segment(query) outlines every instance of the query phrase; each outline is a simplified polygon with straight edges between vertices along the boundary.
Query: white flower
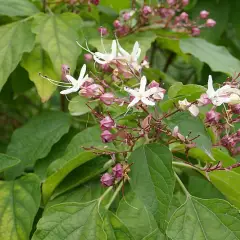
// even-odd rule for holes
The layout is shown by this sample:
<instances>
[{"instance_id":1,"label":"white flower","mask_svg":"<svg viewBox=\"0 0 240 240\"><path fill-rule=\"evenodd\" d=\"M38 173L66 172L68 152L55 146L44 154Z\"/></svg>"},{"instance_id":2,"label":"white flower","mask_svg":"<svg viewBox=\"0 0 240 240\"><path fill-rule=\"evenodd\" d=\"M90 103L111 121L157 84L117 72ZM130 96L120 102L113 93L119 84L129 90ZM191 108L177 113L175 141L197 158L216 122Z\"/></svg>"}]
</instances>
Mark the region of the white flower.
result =
<instances>
[{"instance_id":1,"label":"white flower","mask_svg":"<svg viewBox=\"0 0 240 240\"><path fill-rule=\"evenodd\" d=\"M113 40L112 43L111 48L111 52L109 53L108 54L105 50L105 53L95 52L93 55L94 60L98 63L101 64L107 64L116 59L117 57L117 45L116 40Z\"/></svg>"},{"instance_id":2,"label":"white flower","mask_svg":"<svg viewBox=\"0 0 240 240\"><path fill-rule=\"evenodd\" d=\"M88 76L87 74L84 78L84 76L86 72L86 64L84 64L81 69L80 74L78 80L77 80L70 75L66 75L67 80L72 84L72 87L68 88L69 89L63 90L59 93L61 94L66 94L64 95L79 91L80 88L83 84L88 78Z\"/></svg>"},{"instance_id":3,"label":"white flower","mask_svg":"<svg viewBox=\"0 0 240 240\"><path fill-rule=\"evenodd\" d=\"M136 70L139 71L141 67L138 63L138 60L140 56L141 52L141 50L138 42L136 41L133 47L133 49L131 53L129 53L121 47L121 46L118 41L117 41L119 52L118 57L119 55L119 59L124 61Z\"/></svg>"},{"instance_id":4,"label":"white flower","mask_svg":"<svg viewBox=\"0 0 240 240\"><path fill-rule=\"evenodd\" d=\"M208 89L206 93L207 93L209 99L211 100L213 105L218 106L222 105L224 103L230 103L234 104L238 103L239 102L239 98L237 98L237 96L239 97L240 95L240 90L235 88L233 88L229 85L226 85L222 87L215 91L213 87L213 82L212 77L213 76L209 75L208 82ZM237 102L236 103L232 103L235 102ZM231 96L233 97L230 97Z\"/></svg>"},{"instance_id":5,"label":"white flower","mask_svg":"<svg viewBox=\"0 0 240 240\"><path fill-rule=\"evenodd\" d=\"M124 88L124 90L131 94L134 98L130 104L129 103L128 108L132 107L135 105L140 101L145 104L147 105L154 106L155 104L155 102L149 100L148 98L152 95L157 91L157 88L155 87L148 89L150 90L145 91L147 82L147 80L145 76L144 75L141 79L140 84L140 88L138 89L131 89L127 87Z\"/></svg>"},{"instance_id":6,"label":"white flower","mask_svg":"<svg viewBox=\"0 0 240 240\"><path fill-rule=\"evenodd\" d=\"M189 102L188 102L186 98L184 100L180 101L180 100L178 101L179 105L179 108L182 110L188 110L194 117L198 116L199 112L199 111L198 107L194 104L192 104Z\"/></svg>"}]
</instances>

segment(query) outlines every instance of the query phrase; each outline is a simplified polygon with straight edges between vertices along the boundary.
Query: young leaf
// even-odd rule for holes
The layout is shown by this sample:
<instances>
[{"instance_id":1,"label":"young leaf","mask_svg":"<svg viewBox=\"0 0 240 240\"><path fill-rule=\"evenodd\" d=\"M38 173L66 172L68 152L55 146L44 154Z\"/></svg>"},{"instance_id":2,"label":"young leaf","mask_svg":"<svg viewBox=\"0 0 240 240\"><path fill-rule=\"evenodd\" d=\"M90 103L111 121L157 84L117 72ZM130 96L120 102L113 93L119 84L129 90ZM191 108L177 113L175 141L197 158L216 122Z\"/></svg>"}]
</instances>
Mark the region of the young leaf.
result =
<instances>
[{"instance_id":1,"label":"young leaf","mask_svg":"<svg viewBox=\"0 0 240 240\"><path fill-rule=\"evenodd\" d=\"M6 240L18 240L29 239L29 235L31 231L34 218L37 212L40 205L41 194L40 193L40 180L36 175L32 174L28 174L16 180L12 181L0 181L0 210L1 214L0 219L0 238Z\"/></svg>"},{"instance_id":2,"label":"young leaf","mask_svg":"<svg viewBox=\"0 0 240 240\"><path fill-rule=\"evenodd\" d=\"M218 72L222 72L231 75L235 73L240 67L240 61L231 55L225 47L219 46L214 45L210 43L203 39L197 38L190 38L186 39L182 39L180 42L180 46L183 52L185 53L189 53L193 55L199 59L200 61L204 62L209 65L212 70Z\"/></svg>"},{"instance_id":3,"label":"young leaf","mask_svg":"<svg viewBox=\"0 0 240 240\"><path fill-rule=\"evenodd\" d=\"M34 35L31 31L30 24L27 22L18 21L10 24L0 26L0 55L0 91L7 80L10 74L17 66L21 59L24 52L29 52L33 49L34 43ZM2 3L0 3L1 7L2 10ZM5 0L6 4L8 4L6 1Z\"/></svg>"},{"instance_id":4,"label":"young leaf","mask_svg":"<svg viewBox=\"0 0 240 240\"><path fill-rule=\"evenodd\" d=\"M11 141L7 149L7 154L14 157L21 159L21 163L5 172L5 176L11 179L21 174L26 166L30 166L34 164L36 160L45 157L50 151L52 146L69 130L70 122L69 116L67 114L60 112L45 112L40 115L33 117L29 122L22 127L16 130L15 131L12 136Z\"/></svg>"},{"instance_id":5,"label":"young leaf","mask_svg":"<svg viewBox=\"0 0 240 240\"><path fill-rule=\"evenodd\" d=\"M5 171L5 170L14 166L21 162L21 160L17 158L12 157L5 154L0 153L0 172Z\"/></svg>"},{"instance_id":6,"label":"young leaf","mask_svg":"<svg viewBox=\"0 0 240 240\"><path fill-rule=\"evenodd\" d=\"M166 222L168 210L172 198L175 182L172 166L172 155L168 148L162 145L158 144L150 144L138 148L130 155L129 160L130 163L134 163L131 167L131 179L130 183L133 190L139 198L144 203L147 208L154 216L161 229L164 230L166 227Z\"/></svg>"},{"instance_id":7,"label":"young leaf","mask_svg":"<svg viewBox=\"0 0 240 240\"><path fill-rule=\"evenodd\" d=\"M65 13L60 15L50 15L42 14L35 17L33 24L33 32L37 34L39 38L41 44L43 48L49 55L54 67L55 71L60 74L62 64L66 64L70 66L71 70L74 71L76 66L77 59L81 52L81 48L77 45L76 41L82 42L83 39L80 39L77 31L80 29L82 21L78 15L71 13Z\"/></svg>"},{"instance_id":8,"label":"young leaf","mask_svg":"<svg viewBox=\"0 0 240 240\"><path fill-rule=\"evenodd\" d=\"M198 198L192 197L188 197L186 202L179 208L176 211L171 218L167 230L167 236L173 240L183 240L216 239L220 240L233 239L240 239L240 216L239 211L232 206L227 202L223 200L217 199L206 200Z\"/></svg>"},{"instance_id":9,"label":"young leaf","mask_svg":"<svg viewBox=\"0 0 240 240\"><path fill-rule=\"evenodd\" d=\"M95 239L107 240L107 237L102 225L103 225L102 219L99 213L98 201L92 201L94 202L82 203L68 203L56 205L46 210L44 215L38 223L36 232L34 234L32 240L42 240L63 239L80 240L78 239L91 240L97 240Z\"/></svg>"},{"instance_id":10,"label":"young leaf","mask_svg":"<svg viewBox=\"0 0 240 240\"><path fill-rule=\"evenodd\" d=\"M0 7L1 5L0 11L0 15L4 15L13 17L14 16L30 16L40 11L35 7L35 5L28 0L0 0Z\"/></svg>"},{"instance_id":11,"label":"young leaf","mask_svg":"<svg viewBox=\"0 0 240 240\"><path fill-rule=\"evenodd\" d=\"M42 100L42 102L46 102L50 97L56 88L56 86L51 83L47 80L41 77L39 74L40 73L49 77L49 78L57 80L57 75L53 69L53 67L50 59L46 52L42 49L40 45L39 44L35 46L35 47L31 53L27 54L24 55L21 64L28 72L29 74L29 78L35 83L38 93Z\"/></svg>"}]
</instances>

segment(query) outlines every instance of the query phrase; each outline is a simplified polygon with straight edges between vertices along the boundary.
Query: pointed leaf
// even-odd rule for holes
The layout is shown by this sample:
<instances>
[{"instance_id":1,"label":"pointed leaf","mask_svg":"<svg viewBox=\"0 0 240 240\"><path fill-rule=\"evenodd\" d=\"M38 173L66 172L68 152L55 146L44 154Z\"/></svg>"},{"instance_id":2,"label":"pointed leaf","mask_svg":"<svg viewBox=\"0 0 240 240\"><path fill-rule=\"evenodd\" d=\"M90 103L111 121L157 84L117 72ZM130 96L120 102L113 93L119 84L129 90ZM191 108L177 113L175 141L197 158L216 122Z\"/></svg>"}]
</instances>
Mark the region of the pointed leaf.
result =
<instances>
[{"instance_id":1,"label":"pointed leaf","mask_svg":"<svg viewBox=\"0 0 240 240\"><path fill-rule=\"evenodd\" d=\"M173 240L185 240L216 239L220 240L233 239L240 239L240 215L239 211L232 206L227 202L223 200L217 199L206 200L198 198L193 197L189 197L185 203L179 208L175 212L170 220L167 230L167 236Z\"/></svg>"},{"instance_id":2,"label":"pointed leaf","mask_svg":"<svg viewBox=\"0 0 240 240\"><path fill-rule=\"evenodd\" d=\"M29 122L22 127L16 130L15 131L12 136L11 141L7 149L7 154L14 157L21 159L21 163L5 172L6 177L13 178L20 175L23 171L25 167L34 165L35 161L46 156L50 151L52 146L69 130L70 122L69 116L67 114L60 112L45 112L38 116L33 117Z\"/></svg>"},{"instance_id":3,"label":"pointed leaf","mask_svg":"<svg viewBox=\"0 0 240 240\"><path fill-rule=\"evenodd\" d=\"M50 15L42 14L38 16L34 19L33 28L34 33L38 34L39 40L43 48L49 55L54 67L55 71L60 74L62 64L66 64L70 66L72 71L74 71L76 66L77 59L81 52L81 48L77 45L76 41L82 42L77 32L81 26L82 20L78 15L71 13L65 13L60 15Z\"/></svg>"},{"instance_id":4,"label":"pointed leaf","mask_svg":"<svg viewBox=\"0 0 240 240\"><path fill-rule=\"evenodd\" d=\"M95 239L107 240L107 237L102 225L103 225L102 219L100 215L99 216L98 201L86 203L69 203L56 205L48 209L40 220L37 226L37 229L33 236L32 240L50 240L54 239L89 240L97 240Z\"/></svg>"},{"instance_id":5,"label":"pointed leaf","mask_svg":"<svg viewBox=\"0 0 240 240\"><path fill-rule=\"evenodd\" d=\"M40 190L40 180L36 175L32 174L28 174L23 177L13 181L0 181L0 213L1 211L0 220L0 239L9 240L22 240L29 239L29 235L31 231L34 218L40 206L40 201L41 197Z\"/></svg>"},{"instance_id":6,"label":"pointed leaf","mask_svg":"<svg viewBox=\"0 0 240 240\"><path fill-rule=\"evenodd\" d=\"M36 45L32 52L24 55L21 64L24 68L28 71L30 80L31 80L35 83L38 93L41 98L43 102L47 101L55 90L56 86L40 76L39 73L40 73L47 76L52 79L57 80L57 75L54 70L50 59L46 52L42 49L40 45Z\"/></svg>"},{"instance_id":7,"label":"pointed leaf","mask_svg":"<svg viewBox=\"0 0 240 240\"><path fill-rule=\"evenodd\" d=\"M20 61L24 52L29 52L32 50L34 42L34 35L31 31L29 22L22 22L20 21L0 26L0 37L1 35L0 42L0 91L7 80L10 74L16 67ZM3 4L0 3L1 9Z\"/></svg>"},{"instance_id":8,"label":"pointed leaf","mask_svg":"<svg viewBox=\"0 0 240 240\"><path fill-rule=\"evenodd\" d=\"M144 203L147 208L154 216L161 229L163 230L166 228L166 224L168 209L172 198L175 182L172 166L172 155L168 148L162 145L158 144L150 144L138 148L130 155L129 160L130 163L134 163L131 167L131 179L130 183L132 187L136 194L139 198Z\"/></svg>"},{"instance_id":9,"label":"pointed leaf","mask_svg":"<svg viewBox=\"0 0 240 240\"><path fill-rule=\"evenodd\" d=\"M20 164L20 159L12 157L8 155L0 153L0 172L1 172L18 164L19 162Z\"/></svg>"}]
</instances>

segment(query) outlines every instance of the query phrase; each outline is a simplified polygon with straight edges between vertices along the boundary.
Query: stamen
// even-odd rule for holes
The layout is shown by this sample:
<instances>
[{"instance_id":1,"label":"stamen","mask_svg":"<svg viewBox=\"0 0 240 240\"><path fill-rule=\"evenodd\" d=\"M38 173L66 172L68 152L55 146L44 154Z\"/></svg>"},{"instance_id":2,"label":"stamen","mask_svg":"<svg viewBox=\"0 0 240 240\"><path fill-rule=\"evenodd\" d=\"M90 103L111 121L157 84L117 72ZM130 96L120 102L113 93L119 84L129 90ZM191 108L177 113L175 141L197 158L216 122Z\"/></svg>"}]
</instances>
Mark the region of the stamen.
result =
<instances>
[{"instance_id":1,"label":"stamen","mask_svg":"<svg viewBox=\"0 0 240 240\"><path fill-rule=\"evenodd\" d=\"M90 53L93 55L94 55L93 51L92 53L88 46L87 41L86 42L86 47L88 48L83 47L77 40L76 42L81 48Z\"/></svg>"},{"instance_id":2,"label":"stamen","mask_svg":"<svg viewBox=\"0 0 240 240\"><path fill-rule=\"evenodd\" d=\"M72 86L71 85L67 85L67 83L59 83L59 81L56 81L51 79L46 76L42 75L40 72L39 75L40 76L45 79L52 83L53 84L57 86L68 88Z\"/></svg>"}]
</instances>

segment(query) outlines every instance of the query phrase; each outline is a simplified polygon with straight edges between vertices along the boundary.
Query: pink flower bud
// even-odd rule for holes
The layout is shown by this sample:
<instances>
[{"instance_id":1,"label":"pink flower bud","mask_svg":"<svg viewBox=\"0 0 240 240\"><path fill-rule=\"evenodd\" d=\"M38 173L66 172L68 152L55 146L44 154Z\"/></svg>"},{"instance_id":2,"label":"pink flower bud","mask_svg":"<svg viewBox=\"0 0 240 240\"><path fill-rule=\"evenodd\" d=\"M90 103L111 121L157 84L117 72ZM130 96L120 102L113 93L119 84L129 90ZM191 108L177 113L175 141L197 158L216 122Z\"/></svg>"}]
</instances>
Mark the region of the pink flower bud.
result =
<instances>
[{"instance_id":1,"label":"pink flower bud","mask_svg":"<svg viewBox=\"0 0 240 240\"><path fill-rule=\"evenodd\" d=\"M100 1L101 0L90 0L91 3L95 5L98 5Z\"/></svg>"},{"instance_id":2,"label":"pink flower bud","mask_svg":"<svg viewBox=\"0 0 240 240\"><path fill-rule=\"evenodd\" d=\"M216 21L215 21L212 19L207 19L206 24L207 27L214 27L216 25Z\"/></svg>"},{"instance_id":3,"label":"pink flower bud","mask_svg":"<svg viewBox=\"0 0 240 240\"><path fill-rule=\"evenodd\" d=\"M66 79L66 75L70 73L70 67L68 65L64 64L62 64L61 69L61 80L68 82L67 77Z\"/></svg>"},{"instance_id":4,"label":"pink flower bud","mask_svg":"<svg viewBox=\"0 0 240 240\"><path fill-rule=\"evenodd\" d=\"M93 58L92 54L86 53L88 54L84 54L84 59L86 62L90 62Z\"/></svg>"},{"instance_id":5,"label":"pink flower bud","mask_svg":"<svg viewBox=\"0 0 240 240\"><path fill-rule=\"evenodd\" d=\"M240 114L240 104L233 104L235 105L230 105L231 111L236 114Z\"/></svg>"},{"instance_id":6,"label":"pink flower bud","mask_svg":"<svg viewBox=\"0 0 240 240\"><path fill-rule=\"evenodd\" d=\"M210 104L211 104L211 100L209 99L207 94L205 93L203 94L202 94L198 100L198 106L204 106Z\"/></svg>"},{"instance_id":7,"label":"pink flower bud","mask_svg":"<svg viewBox=\"0 0 240 240\"><path fill-rule=\"evenodd\" d=\"M230 136L226 136L228 135L224 136L221 140L221 144L226 147L229 148L231 148L235 146L237 142Z\"/></svg>"},{"instance_id":8,"label":"pink flower bud","mask_svg":"<svg viewBox=\"0 0 240 240\"><path fill-rule=\"evenodd\" d=\"M113 176L118 180L120 180L123 176L123 169L121 164L119 163L115 165L112 169L113 173Z\"/></svg>"},{"instance_id":9,"label":"pink flower bud","mask_svg":"<svg viewBox=\"0 0 240 240\"><path fill-rule=\"evenodd\" d=\"M159 11L159 13L162 18L166 18L169 14L168 13L168 9L166 8L160 8Z\"/></svg>"},{"instance_id":10,"label":"pink flower bud","mask_svg":"<svg viewBox=\"0 0 240 240\"><path fill-rule=\"evenodd\" d=\"M101 135L102 142L107 143L112 141L114 137L113 136L113 135L110 131L106 130L104 130Z\"/></svg>"},{"instance_id":11,"label":"pink flower bud","mask_svg":"<svg viewBox=\"0 0 240 240\"><path fill-rule=\"evenodd\" d=\"M119 20L115 20L113 23L113 25L116 29L117 28L121 27L121 24Z\"/></svg>"},{"instance_id":12,"label":"pink flower bud","mask_svg":"<svg viewBox=\"0 0 240 240\"><path fill-rule=\"evenodd\" d=\"M109 73L107 72L112 72L112 70L113 70L109 64L101 64L100 67L104 72Z\"/></svg>"},{"instance_id":13,"label":"pink flower bud","mask_svg":"<svg viewBox=\"0 0 240 240\"><path fill-rule=\"evenodd\" d=\"M119 27L116 32L118 36L123 36L127 34L128 34L129 30L130 32L130 27L126 25L122 25L124 26Z\"/></svg>"},{"instance_id":14,"label":"pink flower bud","mask_svg":"<svg viewBox=\"0 0 240 240\"><path fill-rule=\"evenodd\" d=\"M205 19L209 16L209 12L205 10L202 10L200 13L200 17L201 19Z\"/></svg>"},{"instance_id":15,"label":"pink flower bud","mask_svg":"<svg viewBox=\"0 0 240 240\"><path fill-rule=\"evenodd\" d=\"M217 124L219 121L221 117L221 114L213 110L210 110L210 111L206 113L206 123L213 124Z\"/></svg>"},{"instance_id":16,"label":"pink flower bud","mask_svg":"<svg viewBox=\"0 0 240 240\"><path fill-rule=\"evenodd\" d=\"M198 27L192 27L191 32L192 36L199 36L201 31L200 30Z\"/></svg>"},{"instance_id":17,"label":"pink flower bud","mask_svg":"<svg viewBox=\"0 0 240 240\"><path fill-rule=\"evenodd\" d=\"M107 35L108 33L108 32L107 28L103 27L99 27L98 30L99 33L103 36Z\"/></svg>"},{"instance_id":18,"label":"pink flower bud","mask_svg":"<svg viewBox=\"0 0 240 240\"><path fill-rule=\"evenodd\" d=\"M100 96L100 99L104 104L109 105L110 105L114 102L115 98L113 93L107 92L109 93L105 93Z\"/></svg>"},{"instance_id":19,"label":"pink flower bud","mask_svg":"<svg viewBox=\"0 0 240 240\"><path fill-rule=\"evenodd\" d=\"M188 21L188 14L186 12L182 12L179 17L180 17L180 19L186 22Z\"/></svg>"},{"instance_id":20,"label":"pink flower bud","mask_svg":"<svg viewBox=\"0 0 240 240\"><path fill-rule=\"evenodd\" d=\"M94 82L94 80L93 79L89 77L90 78L86 78L88 79L83 83L82 87L85 88L93 84Z\"/></svg>"},{"instance_id":21,"label":"pink flower bud","mask_svg":"<svg viewBox=\"0 0 240 240\"><path fill-rule=\"evenodd\" d=\"M240 137L240 129L239 130L238 129L236 133L237 137Z\"/></svg>"},{"instance_id":22,"label":"pink flower bud","mask_svg":"<svg viewBox=\"0 0 240 240\"><path fill-rule=\"evenodd\" d=\"M90 98L95 97L97 97L103 94L104 93L104 89L101 85L97 84L92 84L86 87L81 89L79 93L83 96Z\"/></svg>"},{"instance_id":23,"label":"pink flower bud","mask_svg":"<svg viewBox=\"0 0 240 240\"><path fill-rule=\"evenodd\" d=\"M176 16L174 22L176 24L180 22L181 20L182 19L178 16Z\"/></svg>"},{"instance_id":24,"label":"pink flower bud","mask_svg":"<svg viewBox=\"0 0 240 240\"><path fill-rule=\"evenodd\" d=\"M114 182L114 178L111 174L107 173L103 174L100 180L102 185L106 187L112 186Z\"/></svg>"},{"instance_id":25,"label":"pink flower bud","mask_svg":"<svg viewBox=\"0 0 240 240\"><path fill-rule=\"evenodd\" d=\"M152 81L151 82L148 86L149 89L155 87L159 87L160 84L154 80Z\"/></svg>"},{"instance_id":26,"label":"pink flower bud","mask_svg":"<svg viewBox=\"0 0 240 240\"><path fill-rule=\"evenodd\" d=\"M112 128L115 124L115 123L114 121L111 117L107 116L100 121L100 126L102 130L107 130Z\"/></svg>"},{"instance_id":27,"label":"pink flower bud","mask_svg":"<svg viewBox=\"0 0 240 240\"><path fill-rule=\"evenodd\" d=\"M128 12L127 12L123 14L123 18L126 22L127 21L131 18L131 14Z\"/></svg>"},{"instance_id":28,"label":"pink flower bud","mask_svg":"<svg viewBox=\"0 0 240 240\"><path fill-rule=\"evenodd\" d=\"M152 13L152 10L150 6L145 5L144 7L143 5L142 11L143 15L147 16L148 15Z\"/></svg>"},{"instance_id":29,"label":"pink flower bud","mask_svg":"<svg viewBox=\"0 0 240 240\"><path fill-rule=\"evenodd\" d=\"M187 6L189 4L189 0L182 0L182 4L183 6Z\"/></svg>"},{"instance_id":30,"label":"pink flower bud","mask_svg":"<svg viewBox=\"0 0 240 240\"><path fill-rule=\"evenodd\" d=\"M176 0L167 0L168 5L171 5L169 6L174 5L176 4Z\"/></svg>"},{"instance_id":31,"label":"pink flower bud","mask_svg":"<svg viewBox=\"0 0 240 240\"><path fill-rule=\"evenodd\" d=\"M172 9L168 9L168 15L170 16L174 16L175 15L175 11Z\"/></svg>"}]
</instances>

